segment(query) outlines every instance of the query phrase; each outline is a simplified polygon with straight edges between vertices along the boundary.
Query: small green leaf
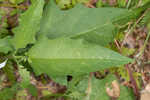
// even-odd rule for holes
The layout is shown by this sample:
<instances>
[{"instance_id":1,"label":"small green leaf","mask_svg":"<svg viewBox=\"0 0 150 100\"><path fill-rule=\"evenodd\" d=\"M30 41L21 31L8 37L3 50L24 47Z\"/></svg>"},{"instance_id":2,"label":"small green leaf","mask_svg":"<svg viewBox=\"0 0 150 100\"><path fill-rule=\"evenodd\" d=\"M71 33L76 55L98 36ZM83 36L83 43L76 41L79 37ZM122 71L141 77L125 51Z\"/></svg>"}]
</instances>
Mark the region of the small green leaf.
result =
<instances>
[{"instance_id":1,"label":"small green leaf","mask_svg":"<svg viewBox=\"0 0 150 100\"><path fill-rule=\"evenodd\" d=\"M0 100L12 100L15 95L16 91L17 93L18 84L13 85L12 87L8 88L4 88L4 89L0 91Z\"/></svg>"},{"instance_id":2,"label":"small green leaf","mask_svg":"<svg viewBox=\"0 0 150 100\"><path fill-rule=\"evenodd\" d=\"M140 22L139 24L142 26L143 25L148 25L146 24L150 23L150 11L148 9L147 12Z\"/></svg>"},{"instance_id":3,"label":"small green leaf","mask_svg":"<svg viewBox=\"0 0 150 100\"><path fill-rule=\"evenodd\" d=\"M136 49L132 48L128 48L124 47L122 49L122 55L126 56L130 56L130 55L134 54L134 53Z\"/></svg>"},{"instance_id":4,"label":"small green leaf","mask_svg":"<svg viewBox=\"0 0 150 100\"><path fill-rule=\"evenodd\" d=\"M14 4L18 4L24 2L26 0L9 0L10 2Z\"/></svg>"},{"instance_id":5,"label":"small green leaf","mask_svg":"<svg viewBox=\"0 0 150 100\"><path fill-rule=\"evenodd\" d=\"M28 88L27 86L29 93L33 96L38 96L38 91L36 87L34 85L30 84L29 86L28 84Z\"/></svg>"},{"instance_id":6,"label":"small green leaf","mask_svg":"<svg viewBox=\"0 0 150 100\"><path fill-rule=\"evenodd\" d=\"M124 0L118 0L117 3L119 7L125 7L126 6L128 2Z\"/></svg>"},{"instance_id":7,"label":"small green leaf","mask_svg":"<svg viewBox=\"0 0 150 100\"><path fill-rule=\"evenodd\" d=\"M40 26L39 27L40 23L40 20L42 16L42 13L44 4L44 0L32 0L32 4L25 13L22 14L19 20L19 26L14 29L13 30L13 31L15 35L12 41L14 46L15 46L16 49L21 48L25 48L27 44L32 43L36 42L35 41L35 35L38 30L39 30Z\"/></svg>"},{"instance_id":8,"label":"small green leaf","mask_svg":"<svg viewBox=\"0 0 150 100\"><path fill-rule=\"evenodd\" d=\"M47 74L50 76L62 76L60 77L67 75L76 75L88 74L86 73L97 71L101 69L109 68L112 66L117 66L121 65L126 64L132 61L132 60L126 57L121 56L121 55L106 48L102 47L98 45L92 44L85 42L82 40L75 40L67 38L58 38L60 39L51 40L47 40L47 39L40 41L34 46L29 50L28 54L30 62L36 74L46 73Z\"/></svg>"},{"instance_id":9,"label":"small green leaf","mask_svg":"<svg viewBox=\"0 0 150 100\"><path fill-rule=\"evenodd\" d=\"M0 52L4 53L8 53L9 51L13 51L13 48L10 42L10 37L5 37L7 38L0 39Z\"/></svg>"},{"instance_id":10,"label":"small green leaf","mask_svg":"<svg viewBox=\"0 0 150 100\"><path fill-rule=\"evenodd\" d=\"M113 20L113 24L116 24L118 26L126 24L128 22L135 20L141 16L141 12L142 14L146 9L150 8L150 2L149 2L144 5L140 7L132 9L127 12L123 13L119 16L114 18Z\"/></svg>"},{"instance_id":11,"label":"small green leaf","mask_svg":"<svg viewBox=\"0 0 150 100\"><path fill-rule=\"evenodd\" d=\"M27 100L28 94L25 90L18 90L16 94L16 96L15 100Z\"/></svg>"},{"instance_id":12,"label":"small green leaf","mask_svg":"<svg viewBox=\"0 0 150 100\"><path fill-rule=\"evenodd\" d=\"M28 88L28 87L30 84L30 76L29 72L25 69L24 70L23 66L20 65L19 68L19 73L22 79L21 84L20 84L22 88Z\"/></svg>"},{"instance_id":13,"label":"small green leaf","mask_svg":"<svg viewBox=\"0 0 150 100\"><path fill-rule=\"evenodd\" d=\"M58 76L60 77L56 76L58 77L50 76L54 82L59 83L59 84L67 86L67 76Z\"/></svg>"},{"instance_id":14,"label":"small green leaf","mask_svg":"<svg viewBox=\"0 0 150 100\"><path fill-rule=\"evenodd\" d=\"M121 92L119 97L118 100L135 100L135 97L131 88L130 88L120 85L120 88Z\"/></svg>"},{"instance_id":15,"label":"small green leaf","mask_svg":"<svg viewBox=\"0 0 150 100\"><path fill-rule=\"evenodd\" d=\"M73 6L72 4L71 6L71 2L73 1L69 0L56 0L58 6L62 9L69 8Z\"/></svg>"},{"instance_id":16,"label":"small green leaf","mask_svg":"<svg viewBox=\"0 0 150 100\"><path fill-rule=\"evenodd\" d=\"M14 72L14 68L10 62L9 62L5 65L7 66L2 69L7 76L9 81L13 84L16 82L16 78ZM7 60L6 59L6 61L7 61Z\"/></svg>"}]
</instances>

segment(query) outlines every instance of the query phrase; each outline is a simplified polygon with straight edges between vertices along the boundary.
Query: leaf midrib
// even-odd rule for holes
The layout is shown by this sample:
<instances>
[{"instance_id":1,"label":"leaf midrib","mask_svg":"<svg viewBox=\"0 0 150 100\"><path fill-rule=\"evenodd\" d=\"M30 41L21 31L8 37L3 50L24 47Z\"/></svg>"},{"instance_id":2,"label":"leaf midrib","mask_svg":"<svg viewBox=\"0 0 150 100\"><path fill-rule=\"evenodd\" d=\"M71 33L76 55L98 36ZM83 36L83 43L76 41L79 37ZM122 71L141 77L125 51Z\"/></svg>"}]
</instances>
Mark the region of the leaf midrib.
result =
<instances>
[{"instance_id":1,"label":"leaf midrib","mask_svg":"<svg viewBox=\"0 0 150 100\"><path fill-rule=\"evenodd\" d=\"M124 60L116 59L105 59L107 58L103 59L104 58L98 59L90 59L92 58L86 59L88 58L84 59L79 59L75 58L77 59L73 58L61 58L63 59L57 58L39 58L29 57L30 59L41 60L75 60L73 61L78 60L98 60L111 61L109 60L113 61L116 60L115 61L128 62L126 61L131 62L128 60Z\"/></svg>"},{"instance_id":2,"label":"leaf midrib","mask_svg":"<svg viewBox=\"0 0 150 100\"><path fill-rule=\"evenodd\" d=\"M110 22L106 22L106 23L102 25L96 26L90 29L88 29L85 31L84 31L77 33L72 33L76 35L73 36L71 35L70 37L74 38L74 37L88 33L100 28L105 27L110 24L112 23ZM100 35L99 33L98 35Z\"/></svg>"}]
</instances>

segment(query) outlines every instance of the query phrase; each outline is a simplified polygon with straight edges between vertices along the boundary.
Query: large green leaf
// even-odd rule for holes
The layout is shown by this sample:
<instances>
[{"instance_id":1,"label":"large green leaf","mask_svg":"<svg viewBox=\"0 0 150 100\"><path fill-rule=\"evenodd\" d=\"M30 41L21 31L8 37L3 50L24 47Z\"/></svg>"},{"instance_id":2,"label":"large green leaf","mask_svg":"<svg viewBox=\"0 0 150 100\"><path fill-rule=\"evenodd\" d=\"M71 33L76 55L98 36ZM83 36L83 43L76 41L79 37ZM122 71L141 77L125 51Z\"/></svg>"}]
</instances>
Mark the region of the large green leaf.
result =
<instances>
[{"instance_id":1,"label":"large green leaf","mask_svg":"<svg viewBox=\"0 0 150 100\"><path fill-rule=\"evenodd\" d=\"M19 26L14 29L13 31L15 35L13 40L12 40L14 45L16 49L21 48L27 47L25 46L29 43L34 43L35 41L35 35L38 30L39 32L40 24L40 20L42 16L43 7L44 3L44 0L32 0L32 4L25 13L22 14L19 20Z\"/></svg>"},{"instance_id":2,"label":"large green leaf","mask_svg":"<svg viewBox=\"0 0 150 100\"><path fill-rule=\"evenodd\" d=\"M105 78L100 80L95 78L94 76L87 76L83 77L83 79L82 80L78 82L78 84L74 86L74 89L73 89L71 94L69 95L73 98L78 98L74 100L110 100L110 98L107 93L106 90L107 86L108 88L114 80L117 80L115 76L113 75L109 75ZM120 86L120 95L117 100L134 100L134 98L132 90L124 86L120 85L119 88Z\"/></svg>"},{"instance_id":3,"label":"large green leaf","mask_svg":"<svg viewBox=\"0 0 150 100\"><path fill-rule=\"evenodd\" d=\"M89 43L79 39L77 40L66 38L61 38L57 39L51 40L46 39L42 41L40 41L34 46L30 50L28 54L31 61L32 62L30 62L36 74L37 73L38 74L45 73L51 76L55 76L74 75L79 75L84 74L102 69L108 68L112 66L117 66L125 64L131 62L132 60L126 57L121 56L121 55L106 48L102 47L98 45L92 44Z\"/></svg>"},{"instance_id":4,"label":"large green leaf","mask_svg":"<svg viewBox=\"0 0 150 100\"><path fill-rule=\"evenodd\" d=\"M4 53L8 53L8 52L13 50L12 46L10 42L11 37L10 39L10 37L5 37L7 38L0 39L0 52Z\"/></svg>"},{"instance_id":5,"label":"large green leaf","mask_svg":"<svg viewBox=\"0 0 150 100\"><path fill-rule=\"evenodd\" d=\"M115 32L116 29L114 25L112 23L113 19L120 15L128 12L128 10L127 9L115 8L88 8L80 4L76 5L74 8L67 10L64 11L59 9L53 1L54 0L50 0L53 2L49 2L44 11L43 17L41 23L41 28L39 34L40 35L39 38L46 36L51 39L53 39L59 37L68 36L72 38L83 38L91 42L97 43L103 45L105 45L112 41L116 31Z\"/></svg>"}]
</instances>

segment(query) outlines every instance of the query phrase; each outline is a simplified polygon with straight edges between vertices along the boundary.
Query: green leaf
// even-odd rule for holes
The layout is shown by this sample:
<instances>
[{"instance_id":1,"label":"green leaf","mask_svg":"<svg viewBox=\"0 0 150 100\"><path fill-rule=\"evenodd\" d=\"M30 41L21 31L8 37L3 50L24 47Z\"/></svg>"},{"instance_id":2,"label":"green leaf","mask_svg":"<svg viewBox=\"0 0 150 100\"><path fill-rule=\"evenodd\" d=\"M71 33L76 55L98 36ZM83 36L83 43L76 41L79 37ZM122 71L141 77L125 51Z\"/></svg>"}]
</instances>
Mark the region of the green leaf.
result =
<instances>
[{"instance_id":1,"label":"green leaf","mask_svg":"<svg viewBox=\"0 0 150 100\"><path fill-rule=\"evenodd\" d=\"M132 90L130 89L132 88L128 88L124 86L120 85L120 88L121 92L119 97L118 100L135 100L135 98Z\"/></svg>"},{"instance_id":2,"label":"green leaf","mask_svg":"<svg viewBox=\"0 0 150 100\"><path fill-rule=\"evenodd\" d=\"M140 22L139 24L142 25L140 26L147 25L149 22L150 24L150 11L148 9L147 12Z\"/></svg>"},{"instance_id":3,"label":"green leaf","mask_svg":"<svg viewBox=\"0 0 150 100\"><path fill-rule=\"evenodd\" d=\"M7 38L0 39L0 52L4 53L8 53L9 51L13 51L12 44L11 46L10 39L12 38L9 37L5 37Z\"/></svg>"},{"instance_id":4,"label":"green leaf","mask_svg":"<svg viewBox=\"0 0 150 100\"><path fill-rule=\"evenodd\" d=\"M111 84L112 81L115 80L115 76L110 76L112 75L108 76L104 79L100 80L97 79L93 76L88 76L79 83L76 88L80 88L79 89L80 92L85 94L85 96L83 98L86 100L102 100L100 99L105 100L110 100L110 97L107 95L106 90L106 85Z\"/></svg>"},{"instance_id":5,"label":"green leaf","mask_svg":"<svg viewBox=\"0 0 150 100\"><path fill-rule=\"evenodd\" d=\"M142 6L137 8L131 9L127 12L121 14L113 19L113 24L115 24L115 25L120 27L120 26L125 24L131 21L135 21L136 19L140 17L143 12L150 7L150 2L146 3L146 4Z\"/></svg>"},{"instance_id":6,"label":"green leaf","mask_svg":"<svg viewBox=\"0 0 150 100\"><path fill-rule=\"evenodd\" d=\"M30 84L29 86L28 84L28 89L29 93L33 96L38 96L38 91L36 87L34 85Z\"/></svg>"},{"instance_id":7,"label":"green leaf","mask_svg":"<svg viewBox=\"0 0 150 100\"><path fill-rule=\"evenodd\" d=\"M116 30L115 26L112 23L113 19L118 16L122 14L126 13L129 11L127 9L115 8L88 8L80 4L71 9L67 10L64 11L59 9L53 1L54 0L50 0L53 2L49 2L44 11L43 17L41 23L41 28L39 34L40 35L39 38L47 36L46 37L53 39L60 37L68 37L68 36L72 38L83 38L91 42L97 43L103 45L105 45L113 41L113 40Z\"/></svg>"},{"instance_id":8,"label":"green leaf","mask_svg":"<svg viewBox=\"0 0 150 100\"><path fill-rule=\"evenodd\" d=\"M24 2L26 0L9 0L10 2L14 4L18 4Z\"/></svg>"},{"instance_id":9,"label":"green leaf","mask_svg":"<svg viewBox=\"0 0 150 100\"><path fill-rule=\"evenodd\" d=\"M108 68L112 66L117 66L125 64L131 62L132 60L126 57L121 56L121 55L106 48L99 46L100 45L91 44L82 40L77 40L66 38L58 38L60 39L50 40L46 39L38 42L34 47L29 50L28 54L30 62L36 74L46 73L46 74L54 76L62 76L60 77L67 75L80 75L85 74L90 72L99 71L97 70Z\"/></svg>"},{"instance_id":10,"label":"green leaf","mask_svg":"<svg viewBox=\"0 0 150 100\"><path fill-rule=\"evenodd\" d=\"M119 7L125 7L127 4L128 3L124 0L118 0L117 3Z\"/></svg>"},{"instance_id":11,"label":"green leaf","mask_svg":"<svg viewBox=\"0 0 150 100\"><path fill-rule=\"evenodd\" d=\"M13 84L16 82L16 78L14 72L14 66L13 68L12 63L8 62L7 62L6 66L2 69L7 76L9 81Z\"/></svg>"},{"instance_id":12,"label":"green leaf","mask_svg":"<svg viewBox=\"0 0 150 100\"><path fill-rule=\"evenodd\" d=\"M53 81L62 85L68 86L67 85L67 76L58 76L60 77L56 76L58 77L50 76L53 80Z\"/></svg>"},{"instance_id":13,"label":"green leaf","mask_svg":"<svg viewBox=\"0 0 150 100\"><path fill-rule=\"evenodd\" d=\"M28 93L24 90L18 90L15 97L15 100L27 100L28 97Z\"/></svg>"},{"instance_id":14,"label":"green leaf","mask_svg":"<svg viewBox=\"0 0 150 100\"><path fill-rule=\"evenodd\" d=\"M100 80L95 78L94 76L87 76L83 77L83 79L79 82L78 83L76 86L73 87L75 87L71 94L68 95L73 99L74 98L78 98L75 100L110 100L110 98L107 93L106 90L107 87L111 85L111 83L115 80L117 80L115 76L113 75L109 75L105 78ZM120 95L118 99L116 100L134 100L133 92L131 91L132 90L127 88L127 87L120 85Z\"/></svg>"},{"instance_id":15,"label":"green leaf","mask_svg":"<svg viewBox=\"0 0 150 100\"><path fill-rule=\"evenodd\" d=\"M24 70L23 66L20 65L19 68L19 73L22 79L21 84L20 84L22 88L28 88L28 87L30 84L30 76L29 72L25 69Z\"/></svg>"},{"instance_id":16,"label":"green leaf","mask_svg":"<svg viewBox=\"0 0 150 100\"><path fill-rule=\"evenodd\" d=\"M123 47L122 50L122 55L127 56L129 56L135 53L135 49L133 48L129 48Z\"/></svg>"},{"instance_id":17,"label":"green leaf","mask_svg":"<svg viewBox=\"0 0 150 100\"><path fill-rule=\"evenodd\" d=\"M16 91L17 93L18 84L13 85L11 88L4 88L4 89L0 91L0 99L3 100L12 100L15 95Z\"/></svg>"},{"instance_id":18,"label":"green leaf","mask_svg":"<svg viewBox=\"0 0 150 100\"><path fill-rule=\"evenodd\" d=\"M14 29L13 30L13 31L15 35L12 41L16 49L21 48L27 47L25 46L30 43L34 43L35 41L35 35L38 30L39 32L40 24L40 20L42 16L44 1L45 0L32 0L32 4L25 13L23 13L20 17L19 22L19 26Z\"/></svg>"},{"instance_id":19,"label":"green leaf","mask_svg":"<svg viewBox=\"0 0 150 100\"><path fill-rule=\"evenodd\" d=\"M56 0L58 6L62 9L68 8L72 7L71 3L73 2L69 0Z\"/></svg>"}]
</instances>

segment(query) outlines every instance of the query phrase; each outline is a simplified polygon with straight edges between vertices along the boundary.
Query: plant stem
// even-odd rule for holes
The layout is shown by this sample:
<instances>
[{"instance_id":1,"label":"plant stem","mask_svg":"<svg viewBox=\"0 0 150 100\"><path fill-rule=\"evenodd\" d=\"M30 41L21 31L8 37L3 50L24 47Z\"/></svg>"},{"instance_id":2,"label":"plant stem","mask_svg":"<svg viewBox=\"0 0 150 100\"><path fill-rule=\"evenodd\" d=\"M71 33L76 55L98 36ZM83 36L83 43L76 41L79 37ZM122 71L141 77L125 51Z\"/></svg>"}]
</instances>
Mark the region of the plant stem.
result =
<instances>
[{"instance_id":1,"label":"plant stem","mask_svg":"<svg viewBox=\"0 0 150 100\"><path fill-rule=\"evenodd\" d=\"M139 0L138 5L137 3L137 8L140 7L140 6L142 2L142 0Z\"/></svg>"},{"instance_id":2,"label":"plant stem","mask_svg":"<svg viewBox=\"0 0 150 100\"><path fill-rule=\"evenodd\" d=\"M121 48L122 47L125 41L129 35L133 32L137 25L144 17L150 10L150 8L148 8L144 13L143 15L142 13L142 15L134 24L128 31L125 36L124 40L123 40L122 44Z\"/></svg>"},{"instance_id":3,"label":"plant stem","mask_svg":"<svg viewBox=\"0 0 150 100\"><path fill-rule=\"evenodd\" d=\"M129 0L126 7L128 9L130 6L132 0Z\"/></svg>"},{"instance_id":4,"label":"plant stem","mask_svg":"<svg viewBox=\"0 0 150 100\"><path fill-rule=\"evenodd\" d=\"M139 57L143 55L141 54L143 54L146 47L149 39L150 37L150 31L148 33L145 41L144 44L139 53L136 57ZM149 24L148 26L148 30L150 30L150 26Z\"/></svg>"},{"instance_id":5,"label":"plant stem","mask_svg":"<svg viewBox=\"0 0 150 100\"><path fill-rule=\"evenodd\" d=\"M136 82L133 76L131 69L130 70L129 65L126 65L125 67L130 77L130 81L135 95L136 95L136 100L138 100L139 94L139 90Z\"/></svg>"},{"instance_id":6,"label":"plant stem","mask_svg":"<svg viewBox=\"0 0 150 100\"><path fill-rule=\"evenodd\" d=\"M88 85L88 87L86 93L86 100L90 100L91 88L91 82L93 74L92 71L89 76Z\"/></svg>"},{"instance_id":7,"label":"plant stem","mask_svg":"<svg viewBox=\"0 0 150 100\"><path fill-rule=\"evenodd\" d=\"M0 7L4 7L17 8L22 9L26 9L28 7L16 5L6 4L0 4Z\"/></svg>"}]
</instances>

